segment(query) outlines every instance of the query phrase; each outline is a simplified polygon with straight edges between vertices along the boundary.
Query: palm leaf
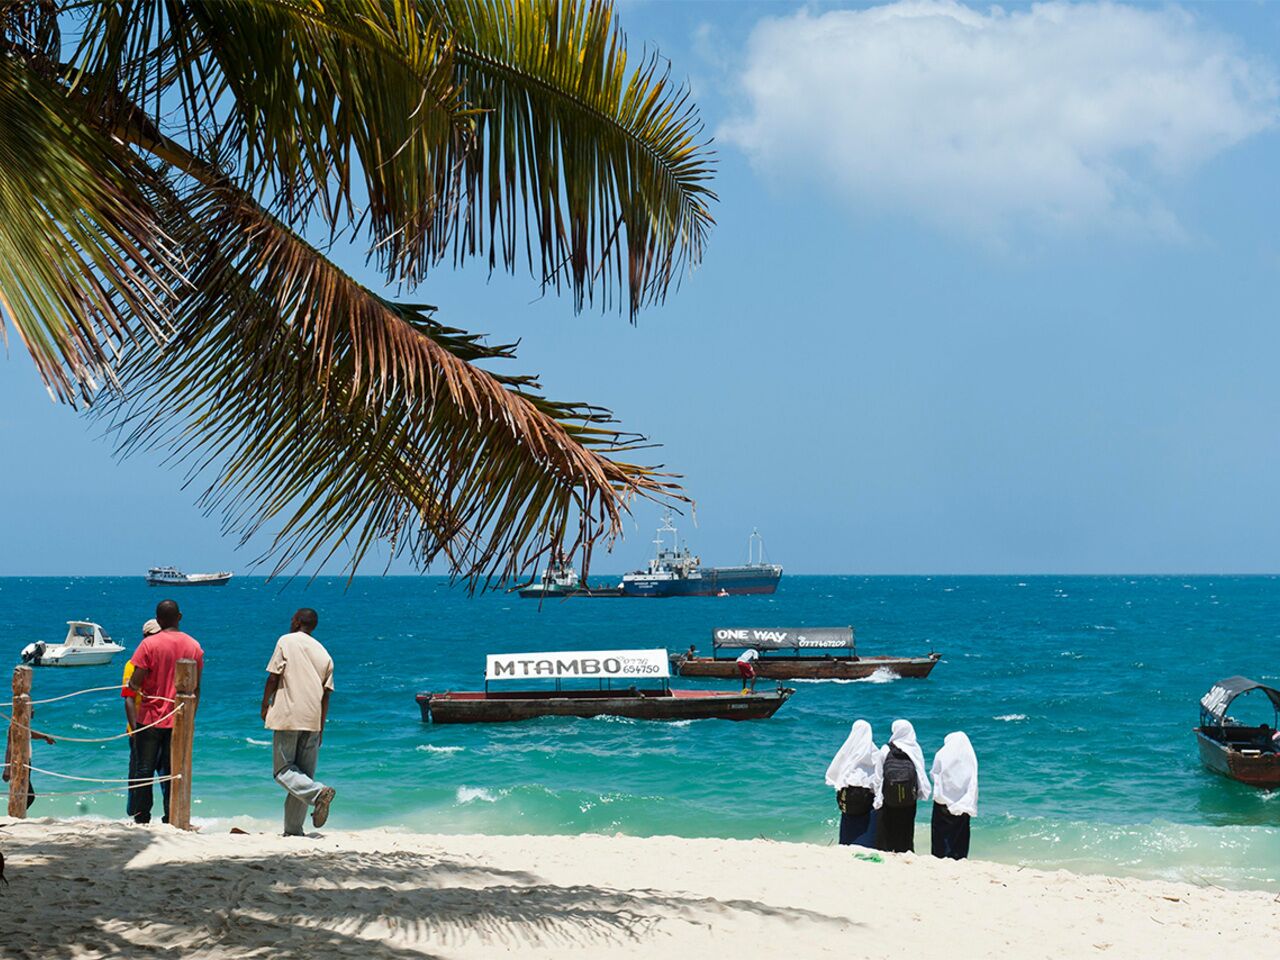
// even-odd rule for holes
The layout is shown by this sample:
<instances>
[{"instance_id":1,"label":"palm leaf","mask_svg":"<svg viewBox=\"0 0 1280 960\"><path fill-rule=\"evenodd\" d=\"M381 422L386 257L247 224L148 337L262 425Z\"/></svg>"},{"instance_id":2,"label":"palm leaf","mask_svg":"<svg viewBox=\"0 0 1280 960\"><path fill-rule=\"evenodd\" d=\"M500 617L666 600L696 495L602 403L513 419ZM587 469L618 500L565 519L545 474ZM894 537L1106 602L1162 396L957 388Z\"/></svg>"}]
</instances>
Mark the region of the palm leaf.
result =
<instances>
[{"instance_id":1,"label":"palm leaf","mask_svg":"<svg viewBox=\"0 0 1280 960\"><path fill-rule=\"evenodd\" d=\"M660 299L685 268L699 263L712 218L711 165L699 118L686 88L675 87L656 52L629 73L627 51L609 2L583 4L553 0L435 0L426 4L433 22L443 23L453 45L461 98L480 112L475 121L476 140L484 149L466 148L446 159L463 167L468 201L456 207L456 259L478 254L509 268L519 262L522 227L526 260L556 290L567 283L578 307L597 290L605 304L623 287L632 316L645 303Z\"/></svg>"},{"instance_id":2,"label":"palm leaf","mask_svg":"<svg viewBox=\"0 0 1280 960\"><path fill-rule=\"evenodd\" d=\"M582 404L557 404L543 398L530 378L495 375L473 362L511 357L510 347L486 347L478 338L436 323L429 309L393 303L360 286L274 217L231 188L200 188L180 204L186 227L173 229L194 256L190 292L180 305L180 338L166 346L139 345L121 370L131 394L99 408L121 432L125 451L159 443L179 454L197 477L212 467L218 478L203 494L204 506L221 511L229 529L247 539L269 524L280 524L269 552L276 573L294 564L319 565L341 548L352 572L379 539L425 565L444 555L453 571L475 582L515 577L546 550L584 547L618 528L626 500L635 495L662 496L670 484L653 471L609 458L634 448L636 439L609 428L608 412Z\"/></svg>"},{"instance_id":3,"label":"palm leaf","mask_svg":"<svg viewBox=\"0 0 1280 960\"><path fill-rule=\"evenodd\" d=\"M0 55L0 333L12 324L53 394L67 401L114 379L113 362L119 347L137 336L160 337L168 331L166 303L177 277L173 255L146 193L150 172L132 152L82 121L63 94L14 57Z\"/></svg>"},{"instance_id":4,"label":"palm leaf","mask_svg":"<svg viewBox=\"0 0 1280 960\"><path fill-rule=\"evenodd\" d=\"M620 432L604 409L547 399L533 378L490 371L513 351L438 323L431 308L393 302L343 274L316 246L346 232L365 237L387 280L417 284L441 259L480 256L511 270L523 257L544 284L569 287L579 308L590 299L639 305L659 298L700 255L710 223L709 158L687 91L674 87L654 57L632 70L610 5L489 0L237 0L134 0L64 5L77 16L78 42L66 62L47 15L19 18L0 0L0 62L14 48L13 76L42 91L68 128L105 152L81 165L107 182L71 190L65 203L38 170L24 183L30 209L84 210L65 246L40 252L51 276L106 293L79 317L35 304L14 326L50 337L45 369L84 379L85 354L112 378L97 400L127 451L160 444L188 465L192 480L214 475L200 501L244 539L270 529L272 570L319 564L340 553L352 572L379 542L424 564L441 558L473 583L515 577L547 550L584 550L617 532L632 497L680 496L666 474L628 462L643 439ZM158 249L162 241L181 257L182 283ZM0 177L18 161L0 151Z\"/></svg>"},{"instance_id":5,"label":"palm leaf","mask_svg":"<svg viewBox=\"0 0 1280 960\"><path fill-rule=\"evenodd\" d=\"M373 253L389 278L416 284L441 258L482 256L510 270L524 260L544 284L570 287L576 308L597 295L607 305L622 288L631 312L664 296L671 283L699 261L712 220L711 161L689 90L675 85L655 53L633 70L611 4L533 0L344 0L249 0L219 4L124 0L123 12L107 4L84 31L84 83L97 78L135 103L151 104L157 126L167 90L176 84L189 111L188 128L207 130L204 154L217 153L251 193L266 187L295 216L318 205L333 229L355 215L354 177L362 174Z\"/></svg>"}]
</instances>

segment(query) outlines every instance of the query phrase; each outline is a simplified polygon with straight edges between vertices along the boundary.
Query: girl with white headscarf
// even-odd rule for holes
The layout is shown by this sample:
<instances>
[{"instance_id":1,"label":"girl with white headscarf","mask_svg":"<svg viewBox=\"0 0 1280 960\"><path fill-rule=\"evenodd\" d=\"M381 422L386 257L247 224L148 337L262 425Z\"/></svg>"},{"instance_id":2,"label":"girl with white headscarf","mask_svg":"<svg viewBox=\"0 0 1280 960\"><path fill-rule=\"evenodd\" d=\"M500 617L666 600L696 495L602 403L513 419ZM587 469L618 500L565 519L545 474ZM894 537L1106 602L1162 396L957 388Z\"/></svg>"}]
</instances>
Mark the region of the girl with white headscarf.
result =
<instances>
[{"instance_id":1,"label":"girl with white headscarf","mask_svg":"<svg viewBox=\"0 0 1280 960\"><path fill-rule=\"evenodd\" d=\"M934 803L932 821L932 854L938 858L966 859L969 850L971 818L977 813L978 781L978 767L976 755L967 735L962 732L952 732L945 737L943 747L937 752L932 768L934 791Z\"/></svg>"},{"instance_id":2,"label":"girl with white headscarf","mask_svg":"<svg viewBox=\"0 0 1280 960\"><path fill-rule=\"evenodd\" d=\"M917 741L913 726L909 721L899 719L894 721L889 741L877 754L878 780L874 805L878 811L877 820L876 845L878 849L895 852L913 852L916 807L917 799L929 800L931 790L924 764L923 753Z\"/></svg>"},{"instance_id":3,"label":"girl with white headscarf","mask_svg":"<svg viewBox=\"0 0 1280 960\"><path fill-rule=\"evenodd\" d=\"M841 811L839 834L839 844L873 847L875 812L873 805L876 793L878 752L873 741L872 727L864 720L859 719L853 724L849 735L829 765L826 775L826 784L836 790L837 805Z\"/></svg>"}]
</instances>

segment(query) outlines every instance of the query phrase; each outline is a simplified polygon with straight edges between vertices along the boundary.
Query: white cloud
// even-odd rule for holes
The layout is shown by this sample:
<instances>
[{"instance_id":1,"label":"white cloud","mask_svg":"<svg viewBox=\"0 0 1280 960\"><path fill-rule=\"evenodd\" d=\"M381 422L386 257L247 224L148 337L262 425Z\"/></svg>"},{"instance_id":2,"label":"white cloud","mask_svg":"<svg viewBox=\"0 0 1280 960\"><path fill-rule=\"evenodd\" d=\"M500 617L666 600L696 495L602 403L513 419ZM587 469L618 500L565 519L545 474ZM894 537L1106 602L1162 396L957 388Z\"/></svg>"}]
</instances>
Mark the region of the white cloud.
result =
<instances>
[{"instance_id":1,"label":"white cloud","mask_svg":"<svg viewBox=\"0 0 1280 960\"><path fill-rule=\"evenodd\" d=\"M802 175L835 185L860 205L909 210L922 219L1003 241L1022 229L1131 228L1166 234L1178 232L1176 221L1157 196L1169 181L1276 122L1278 83L1271 66L1243 54L1234 42L1180 9L1049 2L1007 13L995 7L980 11L949 0L905 0L885 6L765 19L752 31L739 81L746 109L720 130L720 136L744 149L761 170L789 176Z\"/></svg>"}]
</instances>

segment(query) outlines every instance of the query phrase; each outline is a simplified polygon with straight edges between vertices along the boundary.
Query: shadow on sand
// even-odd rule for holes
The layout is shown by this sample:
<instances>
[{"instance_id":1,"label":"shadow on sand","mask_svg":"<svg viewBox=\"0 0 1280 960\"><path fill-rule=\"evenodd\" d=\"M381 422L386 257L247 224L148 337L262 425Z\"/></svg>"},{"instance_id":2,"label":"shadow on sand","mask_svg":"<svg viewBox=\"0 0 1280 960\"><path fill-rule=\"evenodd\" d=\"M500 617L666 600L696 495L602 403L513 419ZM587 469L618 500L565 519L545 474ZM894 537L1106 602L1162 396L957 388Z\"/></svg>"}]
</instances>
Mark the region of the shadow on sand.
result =
<instances>
[{"instance_id":1,"label":"shadow on sand","mask_svg":"<svg viewBox=\"0 0 1280 960\"><path fill-rule=\"evenodd\" d=\"M0 843L9 859L10 888L0 888L0 955L33 960L73 957L269 956L273 958L359 957L395 960L438 956L450 947L491 945L495 952L525 948L570 949L650 939L659 923L674 921L704 926L712 917L757 918L851 929L857 924L847 918L746 900L698 899L655 890L553 885L528 872L504 870L424 852L335 852L320 845L288 853L255 854L253 836L246 836L243 855L179 863L128 864L152 844L166 844L166 832L120 829L87 843L12 826L0 831Z\"/></svg>"}]
</instances>

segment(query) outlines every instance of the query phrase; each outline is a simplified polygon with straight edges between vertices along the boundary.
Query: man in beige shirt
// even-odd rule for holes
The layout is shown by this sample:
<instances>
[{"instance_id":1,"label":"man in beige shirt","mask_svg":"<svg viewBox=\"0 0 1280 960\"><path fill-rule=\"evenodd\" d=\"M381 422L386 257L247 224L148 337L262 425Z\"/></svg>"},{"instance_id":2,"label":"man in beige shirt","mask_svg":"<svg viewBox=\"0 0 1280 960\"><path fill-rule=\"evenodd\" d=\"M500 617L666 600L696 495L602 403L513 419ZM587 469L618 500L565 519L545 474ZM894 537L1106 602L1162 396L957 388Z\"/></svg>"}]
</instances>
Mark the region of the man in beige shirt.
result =
<instances>
[{"instance_id":1,"label":"man in beige shirt","mask_svg":"<svg viewBox=\"0 0 1280 960\"><path fill-rule=\"evenodd\" d=\"M290 633L280 637L266 669L268 673L260 712L266 728L273 731L274 778L287 792L284 815L285 836L302 836L307 807L312 807L312 822L317 829L325 823L336 791L314 779L333 683L333 660L323 646L311 635L318 624L318 614L311 608L301 608L293 615Z\"/></svg>"}]
</instances>

